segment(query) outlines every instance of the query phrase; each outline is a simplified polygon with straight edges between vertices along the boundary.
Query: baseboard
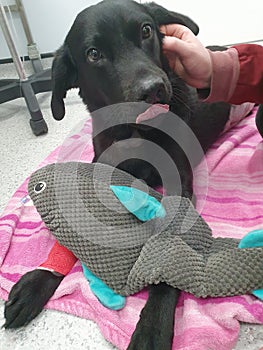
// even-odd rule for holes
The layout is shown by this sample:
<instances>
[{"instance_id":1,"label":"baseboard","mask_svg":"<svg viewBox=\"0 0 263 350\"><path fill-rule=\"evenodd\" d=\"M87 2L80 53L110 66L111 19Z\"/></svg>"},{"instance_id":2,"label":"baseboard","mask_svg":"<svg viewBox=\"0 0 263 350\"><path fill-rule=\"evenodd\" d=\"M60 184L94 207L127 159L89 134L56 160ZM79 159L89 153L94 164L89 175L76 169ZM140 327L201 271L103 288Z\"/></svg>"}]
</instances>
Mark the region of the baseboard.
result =
<instances>
[{"instance_id":1,"label":"baseboard","mask_svg":"<svg viewBox=\"0 0 263 350\"><path fill-rule=\"evenodd\" d=\"M43 59L48 58L52 58L54 57L54 53L42 53L40 55L42 60ZM5 59L0 59L0 64L12 63L13 61L13 59L11 58L3 58ZM30 60L29 56L24 56L19 58L21 58L21 60L26 61L30 61Z\"/></svg>"},{"instance_id":2,"label":"baseboard","mask_svg":"<svg viewBox=\"0 0 263 350\"><path fill-rule=\"evenodd\" d=\"M262 45L263 47L263 39L256 39L258 40L253 40L245 42L241 42L235 43L226 44L223 46L232 46L242 44L255 44Z\"/></svg>"}]
</instances>

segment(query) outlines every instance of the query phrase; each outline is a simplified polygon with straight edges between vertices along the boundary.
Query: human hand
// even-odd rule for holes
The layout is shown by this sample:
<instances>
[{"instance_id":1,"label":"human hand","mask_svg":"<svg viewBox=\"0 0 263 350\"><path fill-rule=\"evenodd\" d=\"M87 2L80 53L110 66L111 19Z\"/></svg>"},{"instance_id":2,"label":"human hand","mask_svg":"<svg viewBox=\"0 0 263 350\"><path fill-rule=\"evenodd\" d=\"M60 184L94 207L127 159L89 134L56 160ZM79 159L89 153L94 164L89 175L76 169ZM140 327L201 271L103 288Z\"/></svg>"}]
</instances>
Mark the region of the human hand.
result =
<instances>
[{"instance_id":1,"label":"human hand","mask_svg":"<svg viewBox=\"0 0 263 350\"><path fill-rule=\"evenodd\" d=\"M202 44L192 32L192 31L183 25L175 24L161 26L160 30L165 36L163 40L163 51L169 62L170 67L188 84L196 88L200 89L209 87L211 82L212 66L211 60L209 52Z\"/></svg>"}]
</instances>

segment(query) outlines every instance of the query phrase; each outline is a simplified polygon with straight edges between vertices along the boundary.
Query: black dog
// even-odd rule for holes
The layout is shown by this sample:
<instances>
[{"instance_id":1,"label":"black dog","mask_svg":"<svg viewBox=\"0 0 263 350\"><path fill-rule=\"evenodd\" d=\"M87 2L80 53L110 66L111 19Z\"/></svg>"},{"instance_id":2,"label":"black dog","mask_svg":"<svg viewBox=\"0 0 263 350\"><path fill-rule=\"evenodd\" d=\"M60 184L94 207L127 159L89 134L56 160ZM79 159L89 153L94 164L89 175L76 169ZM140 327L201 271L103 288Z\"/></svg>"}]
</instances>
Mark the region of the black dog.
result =
<instances>
[{"instance_id":1,"label":"black dog","mask_svg":"<svg viewBox=\"0 0 263 350\"><path fill-rule=\"evenodd\" d=\"M225 103L206 104L199 101L196 90L188 86L171 71L161 49L163 37L159 30L160 25L174 23L186 25L197 35L199 27L187 17L167 10L153 3L139 4L130 0L108 0L86 9L78 15L63 45L57 52L53 65L53 80L52 111L55 119L62 119L65 113L64 102L67 90L71 88L79 88L79 94L93 115L95 160L115 165L145 181L151 186L165 185L168 194L178 193L192 199L192 165L200 162L200 155L196 154L189 131L192 130L205 152L218 136L228 120L230 105ZM170 350L173 337L174 313L179 291L164 284L149 287L149 298L132 337L129 349L150 350ZM5 308L6 328L17 328L30 322L42 309L62 280L63 276L57 276L47 271L35 270L24 275L11 291ZM102 121L96 111L103 107L118 103L140 101L152 104L169 104L171 112L175 113L186 127L170 125L181 137L180 142L165 133L164 128L169 129L170 118L160 114L156 119L158 123L148 126L120 121L120 125L100 129ZM161 147L171 158L179 171L180 187L175 179L171 167L164 165L166 181L162 183L162 177L158 170L145 159L151 159L151 154L145 154L143 143L136 147L127 147L120 150L122 161L114 159L114 155L107 156L106 149L117 141L130 139L134 137L149 141ZM192 150L191 162L185 149ZM146 153L154 153L147 149ZM143 160L141 154L146 156Z\"/></svg>"}]
</instances>

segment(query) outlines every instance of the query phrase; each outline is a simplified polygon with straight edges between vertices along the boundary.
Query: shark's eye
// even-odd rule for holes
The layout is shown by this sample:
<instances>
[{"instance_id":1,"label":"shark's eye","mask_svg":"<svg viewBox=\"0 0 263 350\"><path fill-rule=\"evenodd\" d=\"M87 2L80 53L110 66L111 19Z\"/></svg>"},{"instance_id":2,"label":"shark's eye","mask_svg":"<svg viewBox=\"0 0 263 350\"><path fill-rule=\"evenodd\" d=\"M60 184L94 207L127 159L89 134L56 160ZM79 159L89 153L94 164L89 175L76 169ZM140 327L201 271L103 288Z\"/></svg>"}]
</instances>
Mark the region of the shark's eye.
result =
<instances>
[{"instance_id":1,"label":"shark's eye","mask_svg":"<svg viewBox=\"0 0 263 350\"><path fill-rule=\"evenodd\" d=\"M45 190L46 186L46 183L42 181L38 183L37 183L34 188L34 192L38 194Z\"/></svg>"}]
</instances>

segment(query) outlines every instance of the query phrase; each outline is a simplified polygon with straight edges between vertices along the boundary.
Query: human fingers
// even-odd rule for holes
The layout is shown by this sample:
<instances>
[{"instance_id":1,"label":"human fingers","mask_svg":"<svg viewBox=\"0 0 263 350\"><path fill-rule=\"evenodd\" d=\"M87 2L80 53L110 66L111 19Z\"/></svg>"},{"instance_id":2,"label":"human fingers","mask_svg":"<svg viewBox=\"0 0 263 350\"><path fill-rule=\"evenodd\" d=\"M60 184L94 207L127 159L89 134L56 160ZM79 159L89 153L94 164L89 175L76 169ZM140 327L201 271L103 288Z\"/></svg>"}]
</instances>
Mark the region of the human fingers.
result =
<instances>
[{"instance_id":1,"label":"human fingers","mask_svg":"<svg viewBox=\"0 0 263 350\"><path fill-rule=\"evenodd\" d=\"M166 36L174 37L185 41L191 41L195 36L191 30L187 27L183 25L177 24L171 24L167 25L162 25L160 28L161 33L162 33Z\"/></svg>"},{"instance_id":2,"label":"human fingers","mask_svg":"<svg viewBox=\"0 0 263 350\"><path fill-rule=\"evenodd\" d=\"M173 53L179 55L179 57L183 58L184 57L189 57L189 55L191 55L192 50L192 46L178 38L174 37L166 36L163 40L163 51L166 53Z\"/></svg>"}]
</instances>

